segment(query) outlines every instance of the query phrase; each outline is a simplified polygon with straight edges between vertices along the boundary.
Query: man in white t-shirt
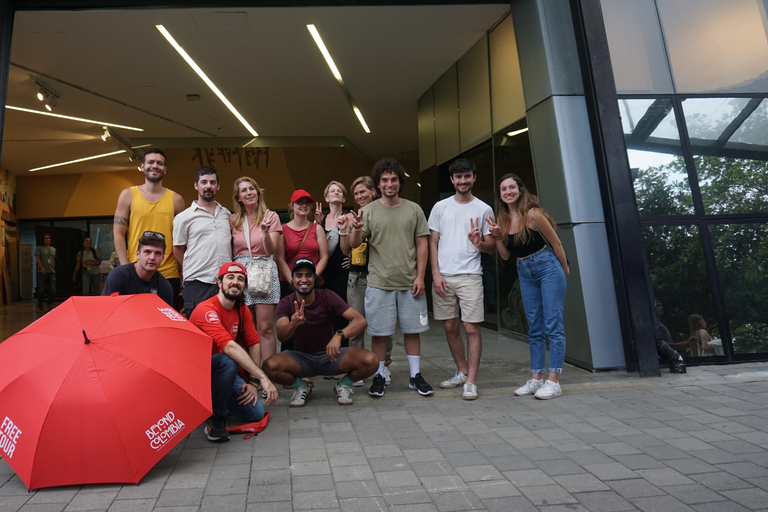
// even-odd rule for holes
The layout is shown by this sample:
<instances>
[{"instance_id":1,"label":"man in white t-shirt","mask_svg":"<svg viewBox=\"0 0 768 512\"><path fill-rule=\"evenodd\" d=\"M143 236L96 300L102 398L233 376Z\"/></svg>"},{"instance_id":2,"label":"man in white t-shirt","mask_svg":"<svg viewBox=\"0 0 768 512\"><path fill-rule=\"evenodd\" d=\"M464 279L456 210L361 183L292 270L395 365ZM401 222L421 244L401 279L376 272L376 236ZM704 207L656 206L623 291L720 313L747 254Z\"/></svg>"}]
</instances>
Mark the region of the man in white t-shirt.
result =
<instances>
[{"instance_id":1,"label":"man in white t-shirt","mask_svg":"<svg viewBox=\"0 0 768 512\"><path fill-rule=\"evenodd\" d=\"M456 191L454 195L439 202L432 209L428 223L430 231L430 260L433 278L433 311L435 320L443 320L449 347L457 368L455 375L439 385L443 388L453 388L463 385L463 398L468 401L478 398L476 381L482 349L480 325L484 320L484 300L480 251L493 254L496 242L490 236L486 218L494 218L490 205L473 196L471 191L476 179L476 170L473 163L465 159L459 159L449 166L450 179ZM460 330L459 314L467 334L467 348L466 353Z\"/></svg>"}]
</instances>

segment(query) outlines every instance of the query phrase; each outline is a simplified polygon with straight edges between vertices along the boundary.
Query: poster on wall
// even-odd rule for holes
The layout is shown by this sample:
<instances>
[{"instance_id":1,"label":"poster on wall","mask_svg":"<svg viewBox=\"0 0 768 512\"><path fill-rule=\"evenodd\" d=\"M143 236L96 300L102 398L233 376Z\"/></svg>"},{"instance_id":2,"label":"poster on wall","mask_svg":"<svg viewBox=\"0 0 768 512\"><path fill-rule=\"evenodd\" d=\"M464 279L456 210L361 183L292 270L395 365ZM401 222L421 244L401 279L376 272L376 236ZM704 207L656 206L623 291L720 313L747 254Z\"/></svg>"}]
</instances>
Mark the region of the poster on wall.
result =
<instances>
[{"instance_id":1,"label":"poster on wall","mask_svg":"<svg viewBox=\"0 0 768 512\"><path fill-rule=\"evenodd\" d=\"M20 291L22 299L32 299L34 295L33 290L33 259L32 244L20 244Z\"/></svg>"}]
</instances>

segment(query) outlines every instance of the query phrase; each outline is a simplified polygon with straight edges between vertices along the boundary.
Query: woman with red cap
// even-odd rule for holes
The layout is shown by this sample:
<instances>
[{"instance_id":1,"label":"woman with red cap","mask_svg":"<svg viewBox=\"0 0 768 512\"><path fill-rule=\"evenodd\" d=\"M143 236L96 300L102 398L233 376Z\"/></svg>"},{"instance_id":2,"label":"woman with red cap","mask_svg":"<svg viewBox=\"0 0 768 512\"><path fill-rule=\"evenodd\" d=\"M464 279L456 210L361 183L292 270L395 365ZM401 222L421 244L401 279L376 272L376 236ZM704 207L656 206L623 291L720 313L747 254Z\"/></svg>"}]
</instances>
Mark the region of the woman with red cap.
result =
<instances>
[{"instance_id":1,"label":"woman with red cap","mask_svg":"<svg viewBox=\"0 0 768 512\"><path fill-rule=\"evenodd\" d=\"M279 237L276 256L281 276L281 296L283 297L291 293L290 285L291 279L291 267L296 260L303 257L309 258L315 265L319 283L322 283L321 275L327 264L329 256L327 242L323 228L313 220L315 215L316 205L310 194L304 190L299 189L292 194L289 207L290 221L283 225L282 233Z\"/></svg>"}]
</instances>

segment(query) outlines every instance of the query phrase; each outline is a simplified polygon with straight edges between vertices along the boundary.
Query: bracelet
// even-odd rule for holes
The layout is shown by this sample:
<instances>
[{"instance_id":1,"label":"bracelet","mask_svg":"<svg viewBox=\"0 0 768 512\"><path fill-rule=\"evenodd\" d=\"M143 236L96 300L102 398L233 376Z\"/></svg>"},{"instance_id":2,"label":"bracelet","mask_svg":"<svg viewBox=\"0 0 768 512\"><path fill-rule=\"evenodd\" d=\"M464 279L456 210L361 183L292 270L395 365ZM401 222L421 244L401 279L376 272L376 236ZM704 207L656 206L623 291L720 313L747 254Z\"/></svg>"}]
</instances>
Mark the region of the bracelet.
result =
<instances>
[{"instance_id":1,"label":"bracelet","mask_svg":"<svg viewBox=\"0 0 768 512\"><path fill-rule=\"evenodd\" d=\"M348 232L345 232L339 231L339 236L347 236L351 233Z\"/></svg>"},{"instance_id":2,"label":"bracelet","mask_svg":"<svg viewBox=\"0 0 768 512\"><path fill-rule=\"evenodd\" d=\"M502 236L500 235L498 236L493 236L493 238L497 240L501 240L502 238Z\"/></svg>"},{"instance_id":3,"label":"bracelet","mask_svg":"<svg viewBox=\"0 0 768 512\"><path fill-rule=\"evenodd\" d=\"M356 232L358 232L362 231L362 228L354 228L355 233Z\"/></svg>"},{"instance_id":4,"label":"bracelet","mask_svg":"<svg viewBox=\"0 0 768 512\"><path fill-rule=\"evenodd\" d=\"M481 244L481 242L477 242L479 243L474 243L472 244L476 247L479 247Z\"/></svg>"}]
</instances>

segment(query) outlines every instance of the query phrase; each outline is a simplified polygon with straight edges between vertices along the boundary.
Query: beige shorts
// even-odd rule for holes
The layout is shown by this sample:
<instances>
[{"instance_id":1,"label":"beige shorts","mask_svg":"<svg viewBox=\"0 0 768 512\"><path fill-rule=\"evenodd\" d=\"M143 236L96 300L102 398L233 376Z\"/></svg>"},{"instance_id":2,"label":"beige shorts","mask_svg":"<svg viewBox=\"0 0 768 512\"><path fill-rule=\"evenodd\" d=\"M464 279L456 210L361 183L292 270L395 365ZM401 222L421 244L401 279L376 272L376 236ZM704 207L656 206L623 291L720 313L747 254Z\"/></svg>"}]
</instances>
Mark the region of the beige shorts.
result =
<instances>
[{"instance_id":1,"label":"beige shorts","mask_svg":"<svg viewBox=\"0 0 768 512\"><path fill-rule=\"evenodd\" d=\"M469 323L480 323L484 321L484 300L482 280L482 275L476 274L462 274L464 275L443 276L447 287L446 298L440 297L434 290L434 286L432 291L433 303L433 314L435 320L447 320L459 317L461 311L461 321Z\"/></svg>"}]
</instances>

